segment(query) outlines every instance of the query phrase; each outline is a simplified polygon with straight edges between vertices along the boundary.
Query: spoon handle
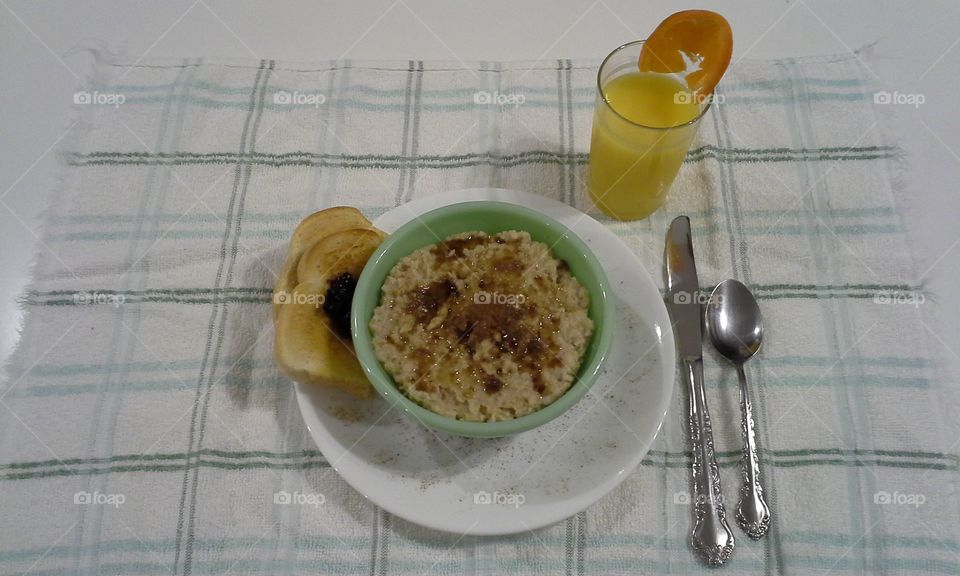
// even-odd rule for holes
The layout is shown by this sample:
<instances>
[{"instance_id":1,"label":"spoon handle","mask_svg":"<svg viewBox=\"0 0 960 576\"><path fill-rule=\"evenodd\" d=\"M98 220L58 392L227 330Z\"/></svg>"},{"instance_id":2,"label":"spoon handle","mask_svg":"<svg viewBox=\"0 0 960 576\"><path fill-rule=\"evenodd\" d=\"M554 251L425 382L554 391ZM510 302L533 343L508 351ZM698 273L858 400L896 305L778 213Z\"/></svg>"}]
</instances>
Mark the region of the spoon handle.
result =
<instances>
[{"instance_id":1,"label":"spoon handle","mask_svg":"<svg viewBox=\"0 0 960 576\"><path fill-rule=\"evenodd\" d=\"M693 447L693 461L692 470L693 482L694 526L691 536L691 545L712 567L724 564L734 550L735 538L726 521L718 466L715 459L711 420L707 408L703 382L702 358L693 360L684 360L683 365L689 385L689 413L690 435Z\"/></svg>"},{"instance_id":2,"label":"spoon handle","mask_svg":"<svg viewBox=\"0 0 960 576\"><path fill-rule=\"evenodd\" d=\"M743 457L742 461L743 481L736 517L739 525L750 538L757 540L763 537L769 528L770 518L769 509L763 497L763 490L760 479L760 467L756 443L752 405L743 364L737 364L740 387L741 427L743 439Z\"/></svg>"}]
</instances>

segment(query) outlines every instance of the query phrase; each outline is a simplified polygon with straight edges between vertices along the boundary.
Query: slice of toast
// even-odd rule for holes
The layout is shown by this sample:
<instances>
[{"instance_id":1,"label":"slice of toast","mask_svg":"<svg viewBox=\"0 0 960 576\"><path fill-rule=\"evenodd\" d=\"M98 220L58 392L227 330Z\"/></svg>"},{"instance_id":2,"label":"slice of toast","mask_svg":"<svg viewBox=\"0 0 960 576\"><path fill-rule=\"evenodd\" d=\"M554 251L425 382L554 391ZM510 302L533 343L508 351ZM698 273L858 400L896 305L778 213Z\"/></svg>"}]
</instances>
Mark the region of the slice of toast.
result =
<instances>
[{"instance_id":1,"label":"slice of toast","mask_svg":"<svg viewBox=\"0 0 960 576\"><path fill-rule=\"evenodd\" d=\"M341 389L363 398L370 398L373 394L373 390L362 368L356 358L351 341L338 335L322 306L326 286L318 283L300 283L290 294L288 301L280 303L275 328L275 360L280 369L292 379L305 384L328 386Z\"/></svg>"}]
</instances>

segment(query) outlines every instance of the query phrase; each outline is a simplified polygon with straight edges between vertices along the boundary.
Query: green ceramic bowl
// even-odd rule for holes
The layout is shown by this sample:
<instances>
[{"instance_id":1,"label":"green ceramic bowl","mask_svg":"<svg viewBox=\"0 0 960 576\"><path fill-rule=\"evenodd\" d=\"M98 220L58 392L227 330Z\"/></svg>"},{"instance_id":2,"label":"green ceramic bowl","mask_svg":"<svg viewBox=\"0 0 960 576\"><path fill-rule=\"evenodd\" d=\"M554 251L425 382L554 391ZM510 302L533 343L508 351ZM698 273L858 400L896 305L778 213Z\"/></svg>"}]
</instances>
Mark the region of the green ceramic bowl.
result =
<instances>
[{"instance_id":1,"label":"green ceramic bowl","mask_svg":"<svg viewBox=\"0 0 960 576\"><path fill-rule=\"evenodd\" d=\"M534 210L508 203L479 201L451 205L428 212L404 225L389 236L372 256L359 278L352 304L352 336L358 358L373 386L388 402L398 404L398 408L427 427L457 435L473 437L496 437L509 435L533 429L555 418L571 407L584 395L595 380L611 346L614 318L607 278L601 266L586 244L560 223ZM382 285L391 269L403 258L419 248L434 244L450 235L471 231L483 231L491 234L509 230L527 231L533 239L550 245L555 256L566 261L572 274L587 289L590 299L588 314L594 324L594 331L573 385L565 394L549 405L535 412L509 421L487 422L463 421L437 414L419 405L399 391L393 379L376 358L369 326L374 310L380 303Z\"/></svg>"}]
</instances>

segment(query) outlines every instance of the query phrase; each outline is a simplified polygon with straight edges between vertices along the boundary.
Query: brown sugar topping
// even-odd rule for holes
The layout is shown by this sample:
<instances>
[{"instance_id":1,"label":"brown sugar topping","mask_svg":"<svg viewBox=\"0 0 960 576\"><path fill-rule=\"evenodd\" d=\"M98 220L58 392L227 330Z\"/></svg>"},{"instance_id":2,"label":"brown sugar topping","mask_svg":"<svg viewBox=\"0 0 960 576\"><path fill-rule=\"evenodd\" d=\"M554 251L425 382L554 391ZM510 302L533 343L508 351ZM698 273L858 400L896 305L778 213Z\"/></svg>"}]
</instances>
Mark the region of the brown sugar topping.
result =
<instances>
[{"instance_id":1,"label":"brown sugar topping","mask_svg":"<svg viewBox=\"0 0 960 576\"><path fill-rule=\"evenodd\" d=\"M455 284L449 278L441 281L437 281L430 284L419 287L408 307L408 311L421 323L428 323L436 314L439 309L450 297L458 295L458 290Z\"/></svg>"},{"instance_id":2,"label":"brown sugar topping","mask_svg":"<svg viewBox=\"0 0 960 576\"><path fill-rule=\"evenodd\" d=\"M484 389L488 394L492 394L500 391L503 386L503 382L495 376L489 375L483 378Z\"/></svg>"},{"instance_id":3,"label":"brown sugar topping","mask_svg":"<svg viewBox=\"0 0 960 576\"><path fill-rule=\"evenodd\" d=\"M462 258L466 250L479 246L487 242L487 236L474 236L472 235L465 238L454 239L450 239L440 242L431 249L431 253L435 256L438 262L448 261L457 258Z\"/></svg>"}]
</instances>

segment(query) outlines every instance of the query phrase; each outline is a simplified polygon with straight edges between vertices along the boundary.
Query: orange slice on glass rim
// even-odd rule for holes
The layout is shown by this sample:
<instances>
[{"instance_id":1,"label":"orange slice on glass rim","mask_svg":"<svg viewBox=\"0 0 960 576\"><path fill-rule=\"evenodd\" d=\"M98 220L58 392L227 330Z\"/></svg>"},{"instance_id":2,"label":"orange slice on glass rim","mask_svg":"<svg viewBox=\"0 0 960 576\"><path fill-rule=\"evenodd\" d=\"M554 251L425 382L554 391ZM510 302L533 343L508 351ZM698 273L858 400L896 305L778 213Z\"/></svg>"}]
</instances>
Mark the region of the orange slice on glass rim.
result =
<instances>
[{"instance_id":1,"label":"orange slice on glass rim","mask_svg":"<svg viewBox=\"0 0 960 576\"><path fill-rule=\"evenodd\" d=\"M638 63L641 72L678 73L685 76L690 92L704 96L711 94L725 72L731 59L733 44L732 31L726 19L718 13L705 10L688 10L672 14L660 23L643 45Z\"/></svg>"}]
</instances>

